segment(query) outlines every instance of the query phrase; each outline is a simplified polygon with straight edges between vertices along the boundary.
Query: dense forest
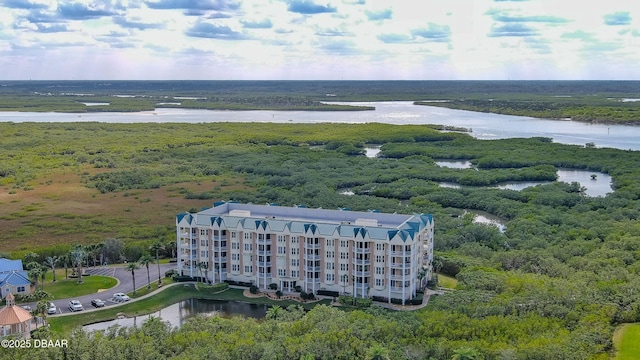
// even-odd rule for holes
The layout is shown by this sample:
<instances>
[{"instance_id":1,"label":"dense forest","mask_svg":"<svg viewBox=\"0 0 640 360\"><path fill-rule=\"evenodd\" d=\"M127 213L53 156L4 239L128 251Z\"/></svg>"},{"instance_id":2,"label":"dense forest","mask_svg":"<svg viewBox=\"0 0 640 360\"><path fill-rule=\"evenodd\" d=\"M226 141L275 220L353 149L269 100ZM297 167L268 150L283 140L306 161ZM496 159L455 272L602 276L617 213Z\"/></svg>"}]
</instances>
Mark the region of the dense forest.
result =
<instances>
[{"instance_id":1,"label":"dense forest","mask_svg":"<svg viewBox=\"0 0 640 360\"><path fill-rule=\"evenodd\" d=\"M435 126L364 124L247 124L231 123L197 124L5 123L0 125L0 238L0 251L17 259L33 249L44 255L67 251L71 242L91 243L115 236L124 240L130 250L156 237L172 238L174 215L183 210L198 211L202 205L220 200L392 212L433 214L436 224L435 245L441 273L458 278L458 289L432 298L428 307L414 312L388 312L376 307L364 310L346 311L320 306L305 314L294 311L266 320L203 318L172 332L157 321L137 330L121 330L98 334L75 333L64 335L73 344L67 349L34 349L0 353L0 358L40 357L59 358L231 358L334 359L371 358L378 353L393 359L448 359L460 354L491 359L607 359L611 353L613 329L619 324L640 321L640 223L640 152L557 144L545 138L479 141L464 133L442 132ZM615 191L604 197L587 197L579 184L554 182L517 191L487 187L506 181L555 180L557 168L581 169L611 174ZM507 231L475 222L469 210L482 210L505 219ZM437 166L436 159L468 160L475 166L467 170ZM56 189L67 188L87 196L70 204ZM377 158L364 157L366 146L382 146ZM438 182L458 183L460 188L441 187ZM349 188L355 195L340 193Z\"/></svg>"}]
</instances>

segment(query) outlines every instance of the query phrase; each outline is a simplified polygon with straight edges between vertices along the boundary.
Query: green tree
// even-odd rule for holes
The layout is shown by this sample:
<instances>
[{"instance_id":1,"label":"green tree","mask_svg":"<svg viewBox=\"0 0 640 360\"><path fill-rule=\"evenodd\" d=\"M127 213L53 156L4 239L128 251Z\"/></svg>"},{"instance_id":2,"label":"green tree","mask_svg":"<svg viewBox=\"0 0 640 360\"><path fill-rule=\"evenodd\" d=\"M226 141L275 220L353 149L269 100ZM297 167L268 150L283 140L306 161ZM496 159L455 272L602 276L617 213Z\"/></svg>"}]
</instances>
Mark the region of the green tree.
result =
<instances>
[{"instance_id":1,"label":"green tree","mask_svg":"<svg viewBox=\"0 0 640 360\"><path fill-rule=\"evenodd\" d=\"M267 319L271 319L276 320L280 319L283 315L284 310L280 306L276 305L274 305L267 310L266 317Z\"/></svg>"},{"instance_id":2,"label":"green tree","mask_svg":"<svg viewBox=\"0 0 640 360\"><path fill-rule=\"evenodd\" d=\"M455 350L453 355L451 359L454 360L483 360L484 356L477 350L473 348L467 347L462 347Z\"/></svg>"},{"instance_id":3,"label":"green tree","mask_svg":"<svg viewBox=\"0 0 640 360\"><path fill-rule=\"evenodd\" d=\"M142 256L138 261L139 264L146 267L148 278L148 284L147 288L149 289L151 288L150 281L150 277L149 264L153 262L153 258L148 254L146 254Z\"/></svg>"},{"instance_id":4,"label":"green tree","mask_svg":"<svg viewBox=\"0 0 640 360\"><path fill-rule=\"evenodd\" d=\"M45 300L41 300L36 303L36 304L34 308L31 313L33 315L42 319L42 323L44 324L46 320L47 313L49 306L49 301ZM36 329L37 327L38 321L36 321Z\"/></svg>"},{"instance_id":5,"label":"green tree","mask_svg":"<svg viewBox=\"0 0 640 360\"><path fill-rule=\"evenodd\" d=\"M373 345L367 350L366 358L370 360L390 360L388 348L387 350L382 344L377 343Z\"/></svg>"},{"instance_id":6,"label":"green tree","mask_svg":"<svg viewBox=\"0 0 640 360\"><path fill-rule=\"evenodd\" d=\"M77 279L77 284L82 284L83 282L82 278L83 262L86 256L86 253L82 245L76 245L74 249L69 254L74 266L76 267Z\"/></svg>"},{"instance_id":7,"label":"green tree","mask_svg":"<svg viewBox=\"0 0 640 360\"><path fill-rule=\"evenodd\" d=\"M56 276L56 267L59 261L59 257L57 256L48 256L45 260L45 266L49 267L52 271L53 275L53 277L52 281L55 282L57 281Z\"/></svg>"},{"instance_id":8,"label":"green tree","mask_svg":"<svg viewBox=\"0 0 640 360\"><path fill-rule=\"evenodd\" d=\"M163 244L159 241L155 241L151 246L150 249L155 252L155 255L158 273L158 286L160 286L162 282L161 277L160 269L159 256L159 252L164 248Z\"/></svg>"},{"instance_id":9,"label":"green tree","mask_svg":"<svg viewBox=\"0 0 640 360\"><path fill-rule=\"evenodd\" d=\"M135 262L129 262L126 267L125 269L128 271L132 271L131 272L133 283L133 292L134 296L136 294L135 275L135 270L138 270L139 268L138 264Z\"/></svg>"}]
</instances>

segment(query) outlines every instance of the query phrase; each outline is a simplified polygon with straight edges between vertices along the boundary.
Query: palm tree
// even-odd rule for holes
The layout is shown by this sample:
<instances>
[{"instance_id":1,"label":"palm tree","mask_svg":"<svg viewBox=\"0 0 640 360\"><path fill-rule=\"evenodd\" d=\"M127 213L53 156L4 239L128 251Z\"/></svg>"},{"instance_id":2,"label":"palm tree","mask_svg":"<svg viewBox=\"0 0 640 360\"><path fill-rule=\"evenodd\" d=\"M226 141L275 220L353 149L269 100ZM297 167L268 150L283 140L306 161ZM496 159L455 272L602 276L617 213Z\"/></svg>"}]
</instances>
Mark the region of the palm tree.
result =
<instances>
[{"instance_id":1,"label":"palm tree","mask_svg":"<svg viewBox=\"0 0 640 360\"><path fill-rule=\"evenodd\" d=\"M203 262L198 262L196 265L200 273L200 276L198 282L202 282L201 281L203 277L202 274L202 270L207 268L206 264Z\"/></svg>"},{"instance_id":2,"label":"palm tree","mask_svg":"<svg viewBox=\"0 0 640 360\"><path fill-rule=\"evenodd\" d=\"M131 271L133 282L133 292L134 296L136 292L135 278L135 274L134 271L140 268L136 262L131 262L127 264L126 269L127 271Z\"/></svg>"},{"instance_id":3,"label":"palm tree","mask_svg":"<svg viewBox=\"0 0 640 360\"><path fill-rule=\"evenodd\" d=\"M37 289L38 282L43 272L42 268L38 265L39 266L32 266L28 272L28 274L36 288Z\"/></svg>"},{"instance_id":4,"label":"palm tree","mask_svg":"<svg viewBox=\"0 0 640 360\"><path fill-rule=\"evenodd\" d=\"M419 288L420 290L424 289L424 282L423 280L425 279L427 272L426 267L425 269L424 267L420 269L417 274L417 277L419 281Z\"/></svg>"},{"instance_id":5,"label":"palm tree","mask_svg":"<svg viewBox=\"0 0 640 360\"><path fill-rule=\"evenodd\" d=\"M163 249L164 248L161 242L160 241L156 241L151 245L150 249L155 252L156 261L158 270L158 285L161 285L162 280L161 279L160 269L159 258L159 251Z\"/></svg>"},{"instance_id":6,"label":"palm tree","mask_svg":"<svg viewBox=\"0 0 640 360\"><path fill-rule=\"evenodd\" d=\"M38 262L39 260L40 255L34 252L30 252L30 253L25 254L23 258L23 262L24 264L28 264L32 262Z\"/></svg>"},{"instance_id":7,"label":"palm tree","mask_svg":"<svg viewBox=\"0 0 640 360\"><path fill-rule=\"evenodd\" d=\"M267 319L271 319L276 320L283 316L284 309L277 305L274 305L267 310L266 315L265 315Z\"/></svg>"},{"instance_id":8,"label":"palm tree","mask_svg":"<svg viewBox=\"0 0 640 360\"><path fill-rule=\"evenodd\" d=\"M148 278L148 284L147 288L150 289L151 287L150 283L150 279L149 264L152 263L153 259L149 254L146 254L142 256L138 261L139 264L146 267Z\"/></svg>"},{"instance_id":9,"label":"palm tree","mask_svg":"<svg viewBox=\"0 0 640 360\"><path fill-rule=\"evenodd\" d=\"M367 353L366 358L372 360L388 360L390 359L389 354L389 350L384 347L383 345L376 343L367 350Z\"/></svg>"},{"instance_id":10,"label":"palm tree","mask_svg":"<svg viewBox=\"0 0 640 360\"><path fill-rule=\"evenodd\" d=\"M47 312L47 311L49 307L49 301L43 300L39 300L36 304L33 310L32 311L32 315L41 317L42 319L43 325L46 320ZM37 324L38 322L36 320L36 327L37 329Z\"/></svg>"},{"instance_id":11,"label":"palm tree","mask_svg":"<svg viewBox=\"0 0 640 360\"><path fill-rule=\"evenodd\" d=\"M484 356L477 350L473 348L466 347L462 347L455 350L453 355L451 359L454 360L480 360L484 359Z\"/></svg>"},{"instance_id":12,"label":"palm tree","mask_svg":"<svg viewBox=\"0 0 640 360\"><path fill-rule=\"evenodd\" d=\"M53 273L53 280L51 281L55 282L57 281L56 276L56 266L59 260L59 257L57 256L48 256L45 260L45 265L51 269Z\"/></svg>"},{"instance_id":13,"label":"palm tree","mask_svg":"<svg viewBox=\"0 0 640 360\"><path fill-rule=\"evenodd\" d=\"M86 253L82 246L83 245L78 245L70 252L70 256L73 262L77 269L77 273L78 279L77 283L80 284L83 282L82 277L82 265L86 255Z\"/></svg>"},{"instance_id":14,"label":"palm tree","mask_svg":"<svg viewBox=\"0 0 640 360\"><path fill-rule=\"evenodd\" d=\"M68 268L70 261L70 257L68 253L58 257L58 263L65 267L65 279L68 279Z\"/></svg>"}]
</instances>

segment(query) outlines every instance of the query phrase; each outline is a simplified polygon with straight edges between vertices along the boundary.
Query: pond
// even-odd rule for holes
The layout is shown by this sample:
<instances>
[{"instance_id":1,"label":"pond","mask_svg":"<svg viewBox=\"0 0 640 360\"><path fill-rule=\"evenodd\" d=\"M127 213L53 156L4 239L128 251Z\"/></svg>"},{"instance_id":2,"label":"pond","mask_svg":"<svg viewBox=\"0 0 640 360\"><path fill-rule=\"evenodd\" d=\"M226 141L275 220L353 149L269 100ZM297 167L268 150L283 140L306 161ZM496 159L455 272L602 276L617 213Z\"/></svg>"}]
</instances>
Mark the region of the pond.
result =
<instances>
[{"instance_id":1,"label":"pond","mask_svg":"<svg viewBox=\"0 0 640 360\"><path fill-rule=\"evenodd\" d=\"M595 197L603 196L614 191L611 186L612 180L610 175L604 173L577 169L558 169L557 173L558 177L557 181L569 183L578 182L581 186L585 188L585 192L586 196ZM543 184L547 184L551 182L533 182L526 181L522 182L511 182L500 184L493 187L501 189L507 189L519 191L525 188ZM468 169L473 167L469 161L461 161L439 160L435 162L438 166L459 169ZM441 187L460 188L460 184L443 182L439 184Z\"/></svg>"},{"instance_id":2,"label":"pond","mask_svg":"<svg viewBox=\"0 0 640 360\"><path fill-rule=\"evenodd\" d=\"M497 216L484 211L476 210L468 210L467 212L475 214L474 215L473 223L479 223L483 224L490 225L497 227L501 233L504 233L506 229L505 220Z\"/></svg>"},{"instance_id":3,"label":"pond","mask_svg":"<svg viewBox=\"0 0 640 360\"><path fill-rule=\"evenodd\" d=\"M209 300L193 299L189 299L173 304L153 313L130 318L118 319L87 325L82 328L86 331L105 330L114 325L125 326L139 326L145 321L151 317L158 317L164 321L168 321L172 327L179 327L189 319L198 315L212 316L217 315L225 317L240 316L262 319L264 318L268 309L268 305L253 304L241 302Z\"/></svg>"}]
</instances>

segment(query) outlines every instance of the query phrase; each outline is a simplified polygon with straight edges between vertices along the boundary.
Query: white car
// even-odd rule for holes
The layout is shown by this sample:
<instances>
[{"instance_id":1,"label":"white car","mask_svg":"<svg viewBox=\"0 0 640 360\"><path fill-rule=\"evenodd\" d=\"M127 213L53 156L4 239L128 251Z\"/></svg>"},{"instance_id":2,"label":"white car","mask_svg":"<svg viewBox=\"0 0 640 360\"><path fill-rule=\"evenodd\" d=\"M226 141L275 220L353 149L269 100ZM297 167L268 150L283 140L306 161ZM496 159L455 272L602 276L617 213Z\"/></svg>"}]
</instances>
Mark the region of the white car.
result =
<instances>
[{"instance_id":1,"label":"white car","mask_svg":"<svg viewBox=\"0 0 640 360\"><path fill-rule=\"evenodd\" d=\"M115 293L113 296L113 301L118 302L125 302L130 300L130 297L127 295L123 293Z\"/></svg>"},{"instance_id":2,"label":"white car","mask_svg":"<svg viewBox=\"0 0 640 360\"><path fill-rule=\"evenodd\" d=\"M57 313L57 308L54 303L50 302L47 309L47 314L52 315Z\"/></svg>"},{"instance_id":3,"label":"white car","mask_svg":"<svg viewBox=\"0 0 640 360\"><path fill-rule=\"evenodd\" d=\"M69 310L73 312L78 311L80 311L85 310L79 300L70 300L69 303Z\"/></svg>"}]
</instances>

